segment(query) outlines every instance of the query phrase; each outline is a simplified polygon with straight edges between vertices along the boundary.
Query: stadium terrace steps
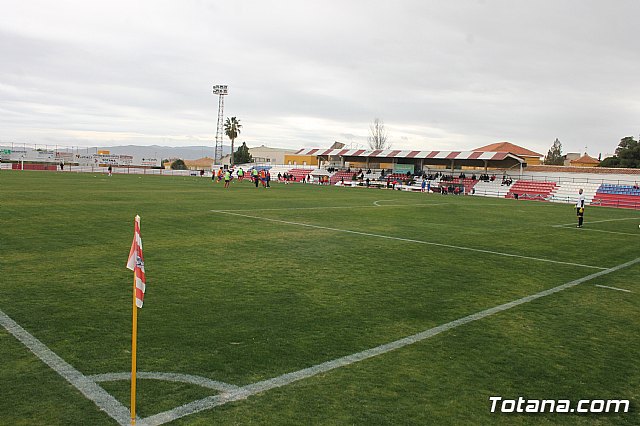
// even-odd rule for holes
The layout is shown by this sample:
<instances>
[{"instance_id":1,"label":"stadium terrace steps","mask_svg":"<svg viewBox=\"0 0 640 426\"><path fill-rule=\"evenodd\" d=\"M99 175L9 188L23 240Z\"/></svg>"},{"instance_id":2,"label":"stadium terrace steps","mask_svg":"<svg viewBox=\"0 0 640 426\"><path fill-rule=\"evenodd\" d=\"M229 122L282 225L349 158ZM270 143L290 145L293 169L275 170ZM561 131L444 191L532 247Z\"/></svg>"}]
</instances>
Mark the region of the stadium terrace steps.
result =
<instances>
[{"instance_id":1,"label":"stadium terrace steps","mask_svg":"<svg viewBox=\"0 0 640 426\"><path fill-rule=\"evenodd\" d=\"M509 186L502 185L501 180L497 179L491 182L481 181L477 182L474 187L476 196L499 197L505 197L509 190Z\"/></svg>"},{"instance_id":2,"label":"stadium terrace steps","mask_svg":"<svg viewBox=\"0 0 640 426\"><path fill-rule=\"evenodd\" d=\"M277 175L280 174L282 175L283 174L288 172L288 168L275 166L275 167L270 168L269 171L270 172L272 181L275 180L277 180Z\"/></svg>"},{"instance_id":3,"label":"stadium terrace steps","mask_svg":"<svg viewBox=\"0 0 640 426\"><path fill-rule=\"evenodd\" d=\"M640 209L640 189L634 187L629 185L602 184L599 187L591 204L609 207Z\"/></svg>"},{"instance_id":4,"label":"stadium terrace steps","mask_svg":"<svg viewBox=\"0 0 640 426\"><path fill-rule=\"evenodd\" d=\"M551 197L549 201L560 203L569 203L573 204L577 202L579 189L583 189L583 194L585 197L586 204L591 204L600 185L599 183L584 183L564 182L557 185L551 193Z\"/></svg>"},{"instance_id":5,"label":"stadium terrace steps","mask_svg":"<svg viewBox=\"0 0 640 426\"><path fill-rule=\"evenodd\" d=\"M453 180L453 183L458 184L463 184L464 188L465 194L469 194L471 191L479 181L477 179L465 178L463 179L457 178Z\"/></svg>"},{"instance_id":6,"label":"stadium terrace steps","mask_svg":"<svg viewBox=\"0 0 640 426\"><path fill-rule=\"evenodd\" d=\"M505 198L515 198L516 193L520 199L532 199L544 201L549 200L550 195L557 185L556 182L537 181L520 179L511 185Z\"/></svg>"},{"instance_id":7,"label":"stadium terrace steps","mask_svg":"<svg viewBox=\"0 0 640 426\"><path fill-rule=\"evenodd\" d=\"M340 182L343 178L345 182L351 182L353 177L354 172L340 171L338 171L330 177L330 184L333 185L339 182Z\"/></svg>"},{"instance_id":8,"label":"stadium terrace steps","mask_svg":"<svg viewBox=\"0 0 640 426\"><path fill-rule=\"evenodd\" d=\"M305 177L315 170L316 169L310 168L295 168L287 170L287 173L293 176L295 182L301 182L303 177Z\"/></svg>"}]
</instances>

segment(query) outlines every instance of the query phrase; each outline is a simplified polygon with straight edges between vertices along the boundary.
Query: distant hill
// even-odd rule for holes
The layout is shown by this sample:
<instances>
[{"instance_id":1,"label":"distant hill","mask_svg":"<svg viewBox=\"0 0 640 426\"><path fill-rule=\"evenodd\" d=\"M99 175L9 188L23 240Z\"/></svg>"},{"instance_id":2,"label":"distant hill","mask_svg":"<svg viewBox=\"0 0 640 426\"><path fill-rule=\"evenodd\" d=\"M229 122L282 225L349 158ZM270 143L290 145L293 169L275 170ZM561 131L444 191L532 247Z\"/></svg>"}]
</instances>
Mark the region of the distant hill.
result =
<instances>
[{"instance_id":1,"label":"distant hill","mask_svg":"<svg viewBox=\"0 0 640 426\"><path fill-rule=\"evenodd\" d=\"M124 146L99 147L100 150L108 150L111 154L124 155L131 155L137 157L149 157L162 159L177 158L188 160L195 160L207 156L214 157L214 146L195 146L173 147L153 145L148 146L126 145ZM230 146L223 146L223 156L230 154Z\"/></svg>"}]
</instances>

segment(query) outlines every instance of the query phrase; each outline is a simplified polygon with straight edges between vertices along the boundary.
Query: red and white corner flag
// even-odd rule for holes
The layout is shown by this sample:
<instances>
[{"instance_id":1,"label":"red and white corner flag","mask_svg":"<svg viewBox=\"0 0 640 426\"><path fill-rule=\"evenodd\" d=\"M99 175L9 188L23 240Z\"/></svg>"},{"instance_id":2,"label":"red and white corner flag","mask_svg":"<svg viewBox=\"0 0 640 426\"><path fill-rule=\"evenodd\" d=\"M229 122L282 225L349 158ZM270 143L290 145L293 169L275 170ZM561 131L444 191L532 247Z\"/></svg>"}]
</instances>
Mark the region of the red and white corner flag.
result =
<instances>
[{"instance_id":1,"label":"red and white corner flag","mask_svg":"<svg viewBox=\"0 0 640 426\"><path fill-rule=\"evenodd\" d=\"M138 308L142 308L146 284L144 261L141 236L140 231L140 217L136 215L134 225L134 235L131 247L127 264L127 268L134 271L135 279L135 287L136 305Z\"/></svg>"}]
</instances>

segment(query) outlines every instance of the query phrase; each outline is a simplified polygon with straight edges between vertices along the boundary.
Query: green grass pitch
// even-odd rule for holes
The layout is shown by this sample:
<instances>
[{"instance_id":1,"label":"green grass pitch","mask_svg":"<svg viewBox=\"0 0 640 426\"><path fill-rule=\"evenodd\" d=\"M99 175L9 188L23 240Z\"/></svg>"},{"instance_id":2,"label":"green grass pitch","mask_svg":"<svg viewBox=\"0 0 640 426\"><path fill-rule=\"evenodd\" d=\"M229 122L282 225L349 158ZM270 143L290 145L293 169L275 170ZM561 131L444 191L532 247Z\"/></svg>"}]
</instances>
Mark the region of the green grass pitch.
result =
<instances>
[{"instance_id":1,"label":"green grass pitch","mask_svg":"<svg viewBox=\"0 0 640 426\"><path fill-rule=\"evenodd\" d=\"M139 312L138 371L188 374L242 387L382 345L452 321L622 264L640 257L640 212L592 207L585 212L585 229L574 229L575 209L570 205L500 199L274 183L270 189L255 188L249 183L232 182L230 190L203 178L2 171L0 175L0 309L83 375L126 373L130 367L131 300L132 274L125 266L133 232L133 217L139 213L148 280L144 306ZM460 326L406 347L177 419L171 424L381 424L628 425L640 423L640 262L570 288ZM0 326L0 425L117 424ZM630 399L632 412L622 414L490 414L490 395L511 399ZM218 392L191 384L139 378L138 415L145 418ZM128 381L107 381L99 384L128 408ZM624 293L595 285L631 290Z\"/></svg>"}]
</instances>

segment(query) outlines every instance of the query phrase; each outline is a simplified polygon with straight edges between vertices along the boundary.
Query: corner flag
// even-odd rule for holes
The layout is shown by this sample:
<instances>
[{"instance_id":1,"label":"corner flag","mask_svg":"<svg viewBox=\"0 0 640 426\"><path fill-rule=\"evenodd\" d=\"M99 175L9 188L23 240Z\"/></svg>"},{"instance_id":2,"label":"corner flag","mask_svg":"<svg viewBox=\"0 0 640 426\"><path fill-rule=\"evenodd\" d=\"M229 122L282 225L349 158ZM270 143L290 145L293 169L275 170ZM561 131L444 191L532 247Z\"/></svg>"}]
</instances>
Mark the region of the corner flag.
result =
<instances>
[{"instance_id":1,"label":"corner flag","mask_svg":"<svg viewBox=\"0 0 640 426\"><path fill-rule=\"evenodd\" d=\"M134 272L132 306L133 311L132 322L132 350L131 393L131 425L135 425L136 421L136 392L137 360L137 312L138 308L142 308L146 284L144 261L140 231L140 217L137 215L134 222L134 235L126 267Z\"/></svg>"},{"instance_id":2,"label":"corner flag","mask_svg":"<svg viewBox=\"0 0 640 426\"><path fill-rule=\"evenodd\" d=\"M136 305L138 308L142 308L146 284L145 270L144 263L144 258L142 248L142 242L140 232L140 217L136 215L134 225L134 235L131 247L127 264L127 268L134 271L135 281L135 288Z\"/></svg>"}]
</instances>

